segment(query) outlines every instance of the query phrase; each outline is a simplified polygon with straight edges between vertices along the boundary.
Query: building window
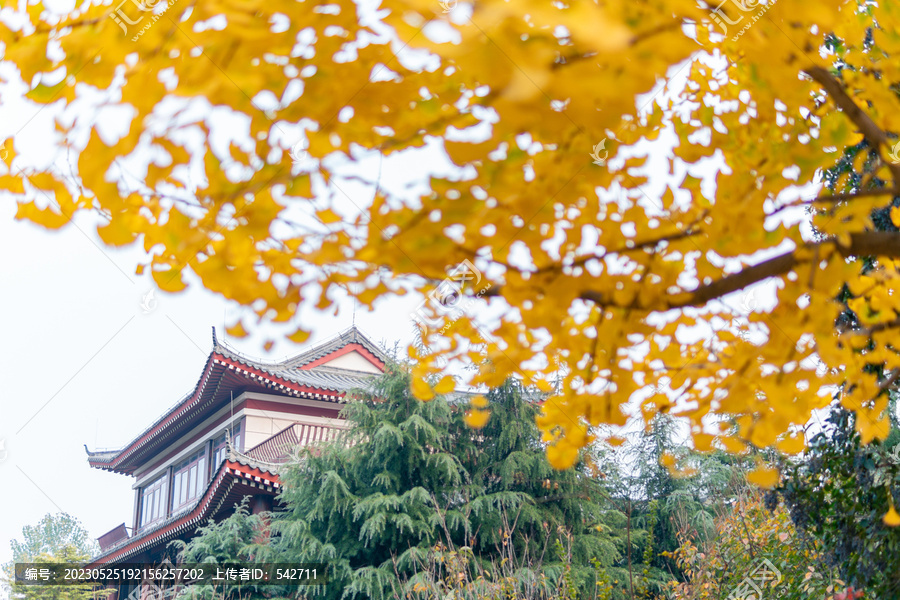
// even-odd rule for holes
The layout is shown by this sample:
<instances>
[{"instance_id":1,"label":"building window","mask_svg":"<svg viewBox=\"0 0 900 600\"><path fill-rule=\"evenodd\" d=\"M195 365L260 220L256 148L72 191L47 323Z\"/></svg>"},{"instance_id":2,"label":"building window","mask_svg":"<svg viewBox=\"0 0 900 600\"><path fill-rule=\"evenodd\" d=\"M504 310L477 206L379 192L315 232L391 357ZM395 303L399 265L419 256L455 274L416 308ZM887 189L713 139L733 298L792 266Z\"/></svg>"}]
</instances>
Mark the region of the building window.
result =
<instances>
[{"instance_id":1,"label":"building window","mask_svg":"<svg viewBox=\"0 0 900 600\"><path fill-rule=\"evenodd\" d=\"M174 467L172 488L173 492L173 512L198 497L206 486L206 448L205 446Z\"/></svg>"},{"instance_id":2,"label":"building window","mask_svg":"<svg viewBox=\"0 0 900 600\"><path fill-rule=\"evenodd\" d=\"M141 493L141 500L140 527L142 528L163 519L166 515L166 475L164 474L148 485L142 488Z\"/></svg>"},{"instance_id":3,"label":"building window","mask_svg":"<svg viewBox=\"0 0 900 600\"><path fill-rule=\"evenodd\" d=\"M226 450L225 443L226 437L224 433L213 441L213 456L212 466L215 470L226 457ZM242 436L241 423L237 423L231 428L232 444L234 450L241 451L242 447Z\"/></svg>"}]
</instances>

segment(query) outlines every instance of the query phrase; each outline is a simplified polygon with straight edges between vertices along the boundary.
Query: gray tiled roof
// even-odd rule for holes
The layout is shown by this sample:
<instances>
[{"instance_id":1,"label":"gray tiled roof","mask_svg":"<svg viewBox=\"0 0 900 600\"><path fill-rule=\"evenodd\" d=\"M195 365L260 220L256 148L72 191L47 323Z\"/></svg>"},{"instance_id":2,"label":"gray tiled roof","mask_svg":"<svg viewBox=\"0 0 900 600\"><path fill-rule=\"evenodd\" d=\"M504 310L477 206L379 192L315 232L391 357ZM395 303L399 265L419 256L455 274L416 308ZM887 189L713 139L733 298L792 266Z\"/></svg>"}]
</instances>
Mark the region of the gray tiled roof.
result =
<instances>
[{"instance_id":1,"label":"gray tiled roof","mask_svg":"<svg viewBox=\"0 0 900 600\"><path fill-rule=\"evenodd\" d=\"M228 460L235 462L243 466L256 469L264 473L270 473L277 476L284 467L285 460L277 462L267 461L257 457L251 456L247 454L235 451L229 444L229 449Z\"/></svg>"},{"instance_id":2,"label":"gray tiled roof","mask_svg":"<svg viewBox=\"0 0 900 600\"><path fill-rule=\"evenodd\" d=\"M265 461L270 464L281 464L291 459L292 454L298 447L318 444L335 440L343 429L334 426L319 424L294 423L241 455L251 460Z\"/></svg>"},{"instance_id":3,"label":"gray tiled roof","mask_svg":"<svg viewBox=\"0 0 900 600\"><path fill-rule=\"evenodd\" d=\"M381 362L386 363L388 359L386 355L354 326L335 337L292 358L284 361L283 365L290 368L294 368L303 366L320 358L351 343L355 343L359 344L378 358Z\"/></svg>"},{"instance_id":4,"label":"gray tiled roof","mask_svg":"<svg viewBox=\"0 0 900 600\"><path fill-rule=\"evenodd\" d=\"M271 375L292 381L301 385L339 392L345 392L357 388L364 388L368 386L368 380L375 374L350 369L322 366L318 366L305 370L295 367L289 367L284 363L269 363L259 362L240 355L220 344L216 347L216 352L240 363Z\"/></svg>"},{"instance_id":5,"label":"gray tiled roof","mask_svg":"<svg viewBox=\"0 0 900 600\"><path fill-rule=\"evenodd\" d=\"M95 451L93 452L89 450L86 444L84 444L85 450L89 458L99 461L108 461L114 458L119 454L120 450L106 451Z\"/></svg>"},{"instance_id":6,"label":"gray tiled roof","mask_svg":"<svg viewBox=\"0 0 900 600\"><path fill-rule=\"evenodd\" d=\"M315 361L352 343L359 344L383 363L388 362L388 358L382 350L357 329L353 326L332 338L316 346L297 355L275 363L268 363L249 359L232 350L217 339L213 328L213 342L216 350L224 350L231 357L250 365L261 367L273 374L285 372L299 372L309 373L301 368ZM317 371L323 367L314 367ZM348 369L338 369L343 372Z\"/></svg>"}]
</instances>

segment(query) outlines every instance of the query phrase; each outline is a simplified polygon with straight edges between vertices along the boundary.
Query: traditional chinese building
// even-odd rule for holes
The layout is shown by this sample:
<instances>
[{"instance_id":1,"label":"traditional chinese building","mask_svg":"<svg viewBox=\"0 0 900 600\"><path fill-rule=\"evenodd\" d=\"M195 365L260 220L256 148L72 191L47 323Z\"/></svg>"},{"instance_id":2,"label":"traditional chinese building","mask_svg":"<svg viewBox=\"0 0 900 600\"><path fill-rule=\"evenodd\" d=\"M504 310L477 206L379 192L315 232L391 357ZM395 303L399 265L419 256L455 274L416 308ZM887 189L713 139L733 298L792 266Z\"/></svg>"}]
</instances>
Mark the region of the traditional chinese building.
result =
<instances>
[{"instance_id":1,"label":"traditional chinese building","mask_svg":"<svg viewBox=\"0 0 900 600\"><path fill-rule=\"evenodd\" d=\"M166 545L174 539L189 539L195 530L212 518L218 521L232 512L236 503L248 495L253 513L274 509L280 485L279 467L285 463L294 448L332 439L343 425L339 413L347 391L365 386L368 379L384 371L386 356L354 327L331 340L280 363L262 363L243 356L218 342L213 329L213 348L193 390L119 451L87 452L90 466L133 477L135 494L131 527L121 524L99 538L101 553L93 559L92 565L129 563L158 564L167 558ZM130 590L118 590L118 598L125 598Z\"/></svg>"}]
</instances>

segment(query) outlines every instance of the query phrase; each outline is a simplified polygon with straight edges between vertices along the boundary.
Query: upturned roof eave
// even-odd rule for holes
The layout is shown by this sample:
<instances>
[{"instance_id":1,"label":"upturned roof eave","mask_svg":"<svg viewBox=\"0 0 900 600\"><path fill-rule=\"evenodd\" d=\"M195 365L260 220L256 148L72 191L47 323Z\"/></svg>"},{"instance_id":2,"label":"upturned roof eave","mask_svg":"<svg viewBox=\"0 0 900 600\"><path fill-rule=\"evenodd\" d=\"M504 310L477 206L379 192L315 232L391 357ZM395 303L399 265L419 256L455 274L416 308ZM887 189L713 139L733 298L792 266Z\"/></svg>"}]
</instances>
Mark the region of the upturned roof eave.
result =
<instances>
[{"instance_id":1,"label":"upturned roof eave","mask_svg":"<svg viewBox=\"0 0 900 600\"><path fill-rule=\"evenodd\" d=\"M91 467L117 472L128 475L132 474L134 469L126 469L122 470L116 469L117 464L121 463L124 455L137 446L142 441L149 441L181 409L186 408L201 395L211 372L218 345L213 327L213 350L207 358L201 375L193 389L163 414L152 424L121 449L117 451L107 452L90 452L85 444L85 449L88 455L88 462Z\"/></svg>"},{"instance_id":2,"label":"upturned roof eave","mask_svg":"<svg viewBox=\"0 0 900 600\"><path fill-rule=\"evenodd\" d=\"M329 347L340 341L343 345L358 343L365 348L374 347L355 327L337 338L281 363L268 363L251 359L219 342L213 329L213 349L208 357L201 375L193 389L147 428L121 449L116 451L92 452L85 447L91 467L131 476L139 464L128 464L128 458L162 434L167 427L177 425L180 416L188 413L191 408L202 399L204 392L212 386L214 395L226 372L230 370L246 377L249 381L292 396L301 396L328 401L339 402L347 391L327 382L310 383L306 372L296 372L303 365L293 362L306 356L305 365L323 356L344 346ZM321 373L330 373L339 371L347 378L367 378L372 374L345 369L332 369L322 366ZM216 366L221 366L222 370L211 380ZM306 384L295 381L291 377L307 379Z\"/></svg>"}]
</instances>

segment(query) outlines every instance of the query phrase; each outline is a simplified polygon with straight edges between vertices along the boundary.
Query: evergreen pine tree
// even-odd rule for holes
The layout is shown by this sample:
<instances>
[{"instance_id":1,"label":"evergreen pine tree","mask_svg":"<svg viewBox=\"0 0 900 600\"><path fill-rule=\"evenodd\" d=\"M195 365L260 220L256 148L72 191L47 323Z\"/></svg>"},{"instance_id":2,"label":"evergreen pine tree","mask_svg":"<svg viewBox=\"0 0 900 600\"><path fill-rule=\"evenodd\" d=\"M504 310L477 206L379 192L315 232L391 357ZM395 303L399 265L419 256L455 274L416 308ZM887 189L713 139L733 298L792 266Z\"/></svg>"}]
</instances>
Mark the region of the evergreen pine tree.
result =
<instances>
[{"instance_id":1,"label":"evergreen pine tree","mask_svg":"<svg viewBox=\"0 0 900 600\"><path fill-rule=\"evenodd\" d=\"M463 422L464 401L439 397L425 404L411 397L409 372L392 364L370 391L358 394L344 409L349 428L339 442L303 452L301 459L285 473L281 499L287 510L272 523L287 561L329 563L330 585L315 591L326 598L358 597L378 599L393 597L400 581L410 587L425 580L422 567L430 562L436 547L464 549L472 555L470 566L489 570L512 555L521 582L546 580L549 590L555 590L564 574L581 590L597 585L593 558L602 566L616 562L622 556L613 527L603 527L604 491L581 467L560 473L548 465L533 418L539 407L526 399L526 391L514 381L488 393L492 415L484 429L472 430ZM567 570L555 549L557 539L565 540Z\"/></svg>"}]
</instances>

